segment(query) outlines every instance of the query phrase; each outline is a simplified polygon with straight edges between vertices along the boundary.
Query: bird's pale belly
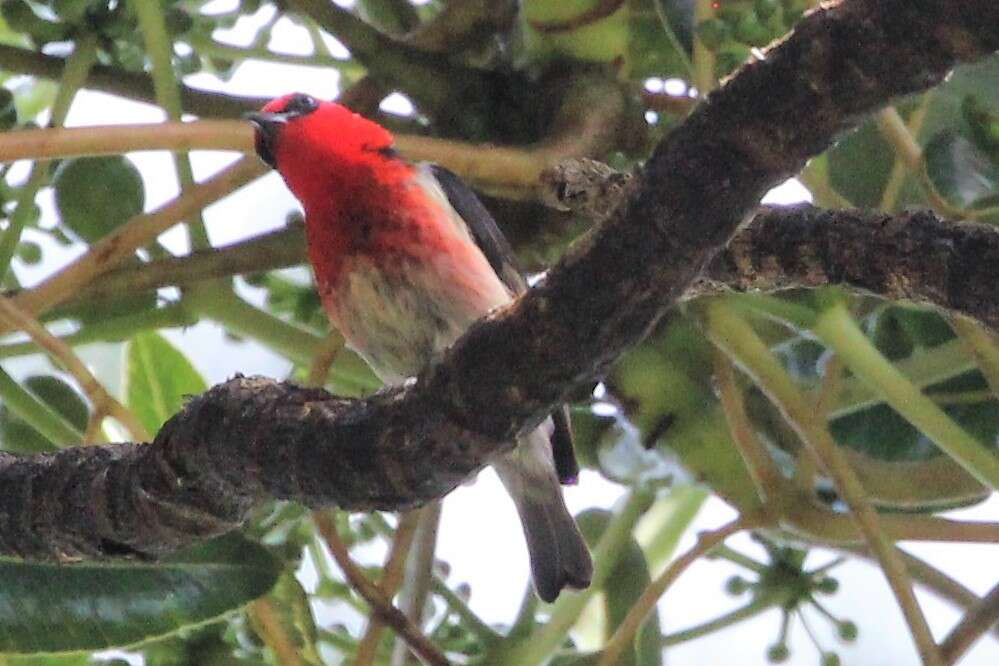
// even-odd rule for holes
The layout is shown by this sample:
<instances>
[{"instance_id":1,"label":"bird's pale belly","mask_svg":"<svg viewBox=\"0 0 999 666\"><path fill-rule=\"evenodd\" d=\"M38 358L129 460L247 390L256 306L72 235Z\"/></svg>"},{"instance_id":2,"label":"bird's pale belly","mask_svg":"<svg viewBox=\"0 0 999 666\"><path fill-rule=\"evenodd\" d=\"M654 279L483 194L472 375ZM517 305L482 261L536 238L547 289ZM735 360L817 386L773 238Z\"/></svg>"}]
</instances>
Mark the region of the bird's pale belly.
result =
<instances>
[{"instance_id":1,"label":"bird's pale belly","mask_svg":"<svg viewBox=\"0 0 999 666\"><path fill-rule=\"evenodd\" d=\"M348 345L364 358L386 384L398 384L408 377L415 375L433 359L434 355L453 343L472 323L493 308L508 301L510 296L491 273L482 288L469 288L467 280L455 279L446 266L410 261L398 262L387 271L377 268L369 258L361 256L351 258L335 287L323 295L323 302L331 319L344 336Z\"/></svg>"}]
</instances>

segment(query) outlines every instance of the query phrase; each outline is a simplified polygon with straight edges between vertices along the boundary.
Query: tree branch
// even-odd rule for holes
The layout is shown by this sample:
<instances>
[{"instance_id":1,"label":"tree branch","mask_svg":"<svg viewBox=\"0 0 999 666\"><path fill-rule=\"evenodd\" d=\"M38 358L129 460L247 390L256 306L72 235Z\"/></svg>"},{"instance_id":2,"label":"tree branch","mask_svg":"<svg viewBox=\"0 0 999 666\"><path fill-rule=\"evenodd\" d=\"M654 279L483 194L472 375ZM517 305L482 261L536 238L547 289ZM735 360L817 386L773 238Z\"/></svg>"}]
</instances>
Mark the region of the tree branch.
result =
<instances>
[{"instance_id":1,"label":"tree branch","mask_svg":"<svg viewBox=\"0 0 999 666\"><path fill-rule=\"evenodd\" d=\"M842 132L894 96L916 92L942 80L958 59L973 60L999 48L999 6L991 0L946 1L848 0L809 14L790 37L733 76L656 149L628 199L524 297L470 329L442 359L410 384L358 401L331 398L327 393L262 379L235 378L197 397L163 427L151 445L126 444L68 449L53 455L23 457L1 454L0 552L36 557L157 555L234 527L262 500L272 497L298 500L311 506L337 505L351 509L406 509L442 496L499 453L508 450L515 434L536 424L575 387L602 373L624 350L641 339L681 297L768 189L792 174ZM813 116L801 123L803 109Z\"/></svg>"},{"instance_id":2,"label":"tree branch","mask_svg":"<svg viewBox=\"0 0 999 666\"><path fill-rule=\"evenodd\" d=\"M184 111L201 116L220 118L240 118L244 112L258 109L269 100L265 98L241 97L217 92L201 90L181 85L181 95ZM93 67L86 81L85 87L156 105L153 82L149 75L98 64ZM58 79L65 65L65 59L18 47L0 44L0 68L6 70L43 78Z\"/></svg>"},{"instance_id":3,"label":"tree branch","mask_svg":"<svg viewBox=\"0 0 999 666\"><path fill-rule=\"evenodd\" d=\"M977 640L999 622L999 585L995 585L981 601L966 614L941 643L940 647L945 663L952 664L960 660L964 653L974 645Z\"/></svg>"}]
</instances>

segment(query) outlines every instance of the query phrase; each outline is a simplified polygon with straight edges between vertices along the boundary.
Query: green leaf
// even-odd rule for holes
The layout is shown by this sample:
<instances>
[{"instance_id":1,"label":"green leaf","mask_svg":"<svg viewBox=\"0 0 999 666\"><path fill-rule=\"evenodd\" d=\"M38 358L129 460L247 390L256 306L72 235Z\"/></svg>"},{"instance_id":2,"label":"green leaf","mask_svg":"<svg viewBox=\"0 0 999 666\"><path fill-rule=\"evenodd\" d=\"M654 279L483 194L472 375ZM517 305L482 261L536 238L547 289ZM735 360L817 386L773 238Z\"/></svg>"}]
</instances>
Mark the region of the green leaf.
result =
<instances>
[{"instance_id":1,"label":"green leaf","mask_svg":"<svg viewBox=\"0 0 999 666\"><path fill-rule=\"evenodd\" d=\"M89 418L89 408L75 389L58 377L49 375L38 375L27 378L23 383L26 389L81 432L86 430ZM4 450L22 453L33 453L57 450L56 446L23 419L12 412L7 405L0 405L0 443Z\"/></svg>"},{"instance_id":2,"label":"green leaf","mask_svg":"<svg viewBox=\"0 0 999 666\"><path fill-rule=\"evenodd\" d=\"M870 120L842 140L828 152L828 169L830 185L854 205L862 207L875 207L879 205L895 159L895 150L881 135L875 122Z\"/></svg>"},{"instance_id":3,"label":"green leaf","mask_svg":"<svg viewBox=\"0 0 999 666\"><path fill-rule=\"evenodd\" d=\"M206 382L183 354L158 333L147 332L134 336L128 344L126 355L126 384L125 393L128 406L150 432L157 432L164 422L182 408L187 397L204 392L207 388Z\"/></svg>"},{"instance_id":4,"label":"green leaf","mask_svg":"<svg viewBox=\"0 0 999 666\"><path fill-rule=\"evenodd\" d=\"M31 563L7 558L0 559L0 636L0 652L18 654L80 652L127 646L196 626L238 608L270 590L280 575L282 565L262 547L234 533L198 546L159 563L129 561L70 564Z\"/></svg>"}]
</instances>

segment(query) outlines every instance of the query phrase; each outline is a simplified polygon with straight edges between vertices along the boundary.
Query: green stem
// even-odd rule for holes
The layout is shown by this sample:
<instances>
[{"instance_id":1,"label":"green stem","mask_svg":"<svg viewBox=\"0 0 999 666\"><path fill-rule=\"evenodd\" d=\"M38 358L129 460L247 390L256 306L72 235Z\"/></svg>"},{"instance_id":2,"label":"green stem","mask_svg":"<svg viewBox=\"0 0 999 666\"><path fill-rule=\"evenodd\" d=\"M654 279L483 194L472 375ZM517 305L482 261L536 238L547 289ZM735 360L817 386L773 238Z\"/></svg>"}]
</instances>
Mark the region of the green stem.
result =
<instances>
[{"instance_id":1,"label":"green stem","mask_svg":"<svg viewBox=\"0 0 999 666\"><path fill-rule=\"evenodd\" d=\"M733 294L729 299L731 304L738 309L745 310L765 315L783 322L787 322L800 329L807 329L813 327L818 313L810 308L771 295L756 293Z\"/></svg>"},{"instance_id":2,"label":"green stem","mask_svg":"<svg viewBox=\"0 0 999 666\"><path fill-rule=\"evenodd\" d=\"M999 397L999 346L996 339L989 331L973 320L956 314L951 319L951 327L974 358L987 383L994 394Z\"/></svg>"},{"instance_id":3,"label":"green stem","mask_svg":"<svg viewBox=\"0 0 999 666\"><path fill-rule=\"evenodd\" d=\"M73 52L67 59L61 77L59 87L51 108L49 125L55 127L63 124L77 92L85 82L96 59L96 35L88 34L83 36L77 41ZM14 210L9 219L9 226L0 241L0 280L7 274L22 233L28 221L36 194L46 181L48 166L36 161L32 167L28 180L22 187Z\"/></svg>"},{"instance_id":4,"label":"green stem","mask_svg":"<svg viewBox=\"0 0 999 666\"><path fill-rule=\"evenodd\" d=\"M865 491L826 427L825 416L817 414L775 355L749 325L732 310L720 302L713 302L709 308L710 338L739 364L780 411L822 463L852 512L852 517L877 559L905 618L918 651L927 664L940 666L939 654L921 609L914 596L909 575L895 545L869 501ZM815 332L828 320L836 319L835 325L856 327L851 316L842 304L835 304L820 315ZM783 512L790 513L795 507L789 506L789 498L777 497L775 506ZM849 358L842 358L848 367L852 367ZM830 316L830 312L838 312L843 316ZM856 329L863 341L867 342L862 333ZM875 349L877 356L890 366Z\"/></svg>"},{"instance_id":5,"label":"green stem","mask_svg":"<svg viewBox=\"0 0 999 666\"><path fill-rule=\"evenodd\" d=\"M696 639L728 627L753 617L782 604L792 596L791 590L781 590L771 594L758 596L746 605L712 620L690 628L662 636L663 646L672 646Z\"/></svg>"},{"instance_id":6,"label":"green stem","mask_svg":"<svg viewBox=\"0 0 999 666\"><path fill-rule=\"evenodd\" d=\"M648 491L633 488L619 512L614 516L601 537L594 552L595 568L591 586L585 590L568 594L563 593L553 606L549 620L524 640L489 661L489 663L522 666L532 666L543 663L563 642L570 628L574 625L583 609L592 597L602 588L614 567L625 542L630 538L635 525L652 503L654 495Z\"/></svg>"},{"instance_id":7,"label":"green stem","mask_svg":"<svg viewBox=\"0 0 999 666\"><path fill-rule=\"evenodd\" d=\"M488 646L495 644L501 641L503 637L490 627L470 609L463 599L448 586L436 573L431 581L433 591L444 600L450 610L460 617L465 626L469 628L471 632L475 634Z\"/></svg>"},{"instance_id":8,"label":"green stem","mask_svg":"<svg viewBox=\"0 0 999 666\"><path fill-rule=\"evenodd\" d=\"M914 385L889 361L883 356L859 328L844 305L836 304L819 315L813 330L844 362L853 373L878 390L888 404L904 418L921 431L979 481L999 490L999 458L957 424L938 406Z\"/></svg>"},{"instance_id":9,"label":"green stem","mask_svg":"<svg viewBox=\"0 0 999 666\"><path fill-rule=\"evenodd\" d=\"M300 66L320 67L333 69L353 75L357 75L363 72L363 67L350 60L338 59L327 54L317 53L310 55L291 54L274 52L264 47L241 47L218 42L208 36L197 34L191 34L185 38L192 47L202 55L212 56L237 61L251 59L261 61Z\"/></svg>"},{"instance_id":10,"label":"green stem","mask_svg":"<svg viewBox=\"0 0 999 666\"><path fill-rule=\"evenodd\" d=\"M701 99L705 99L710 91L717 85L717 79L715 74L716 64L716 58L714 53L702 44L695 31L693 46L693 82ZM715 0L696 0L694 11L694 20L695 26L715 16Z\"/></svg>"},{"instance_id":11,"label":"green stem","mask_svg":"<svg viewBox=\"0 0 999 666\"><path fill-rule=\"evenodd\" d=\"M705 488L697 485L675 486L668 497L658 501L647 511L636 531L636 536L642 546L651 569L655 570L666 565L672 557L681 538L695 518L710 494ZM654 525L652 535L646 541L641 538L649 524Z\"/></svg>"},{"instance_id":12,"label":"green stem","mask_svg":"<svg viewBox=\"0 0 999 666\"><path fill-rule=\"evenodd\" d=\"M137 332L146 330L193 325L197 321L180 303L88 324L74 333L59 338L73 347L95 342L123 341ZM24 342L0 345L0 358L10 358L41 352L35 342Z\"/></svg>"},{"instance_id":13,"label":"green stem","mask_svg":"<svg viewBox=\"0 0 999 666\"><path fill-rule=\"evenodd\" d=\"M156 99L171 121L180 121L183 111L180 89L173 67L173 44L166 27L163 12L157 2L138 2L133 5L146 46L146 51L152 65L152 77ZM204 223L203 215L199 209L192 217L187 226L192 248L204 248L210 245ZM175 167L182 192L189 190L194 184L193 171L188 154L177 152L174 156Z\"/></svg>"},{"instance_id":14,"label":"green stem","mask_svg":"<svg viewBox=\"0 0 999 666\"><path fill-rule=\"evenodd\" d=\"M914 386L924 388L939 383L975 369L975 363L971 360L959 340L953 340L928 350L923 350L906 359L897 362L896 367ZM869 385L854 376L843 379L836 403L829 412L829 418L837 418L865 409L883 402L883 397Z\"/></svg>"},{"instance_id":15,"label":"green stem","mask_svg":"<svg viewBox=\"0 0 999 666\"><path fill-rule=\"evenodd\" d=\"M757 574L764 574L767 570L767 566L744 554L743 554L723 544L716 547L712 552L712 557L716 557L731 562Z\"/></svg>"},{"instance_id":16,"label":"green stem","mask_svg":"<svg viewBox=\"0 0 999 666\"><path fill-rule=\"evenodd\" d=\"M308 366L324 339L283 320L246 302L223 285L207 285L186 295L185 302L196 313L213 320L235 333L257 340L292 360Z\"/></svg>"},{"instance_id":17,"label":"green stem","mask_svg":"<svg viewBox=\"0 0 999 666\"><path fill-rule=\"evenodd\" d=\"M21 386L5 371L0 367L0 400L3 404L37 431L48 440L59 447L75 445L82 442L83 434L70 424L60 415Z\"/></svg>"}]
</instances>

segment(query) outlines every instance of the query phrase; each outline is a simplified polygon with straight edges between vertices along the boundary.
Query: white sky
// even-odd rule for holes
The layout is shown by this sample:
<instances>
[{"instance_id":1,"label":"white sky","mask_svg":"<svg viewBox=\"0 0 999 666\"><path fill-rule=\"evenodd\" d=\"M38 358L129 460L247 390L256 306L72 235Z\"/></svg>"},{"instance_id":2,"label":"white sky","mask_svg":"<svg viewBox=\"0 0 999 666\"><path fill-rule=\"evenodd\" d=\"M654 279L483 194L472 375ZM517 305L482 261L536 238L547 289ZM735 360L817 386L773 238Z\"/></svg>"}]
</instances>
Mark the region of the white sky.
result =
<instances>
[{"instance_id":1,"label":"white sky","mask_svg":"<svg viewBox=\"0 0 999 666\"><path fill-rule=\"evenodd\" d=\"M490 469L473 485L460 488L446 500L438 556L451 564L452 580L472 583L471 607L488 622L506 622L513 618L528 578L526 551L515 512ZM868 564L851 562L836 570L841 592L823 601L836 615L856 621L862 632L854 647L841 646L830 636L828 623L811 614L811 623L826 647L837 649L846 664L874 666L916 664L916 657L898 609L880 572ZM285 377L291 364L256 344L228 342L217 327L204 323L183 331L169 331L168 336L185 351L211 384L239 373ZM214 244L230 243L282 225L287 212L298 207L277 176L271 175L208 209L206 221ZM699 562L677 582L660 606L665 634L717 616L747 601L726 596L721 586L737 570L724 562ZM671 666L715 664L766 664L765 649L777 636L779 613L771 612L726 630L670 649L666 657ZM248 95L275 96L296 90L331 99L338 91L336 72L249 62L224 83L204 74L188 78L188 84ZM955 546L943 544L913 544L911 551L935 563L981 595L996 581L999 546ZM66 123L71 126L162 120L159 109L98 93L82 92ZM130 154L144 176L149 209L178 194L170 156L165 153ZM574 513L591 506L609 507L623 491L594 473L585 473L578 487L566 489L567 502ZM90 345L83 354L114 390L119 384L120 347L112 345ZM81 252L81 248L65 249L46 242L45 266L18 269L29 285ZM935 635L941 637L958 619L957 613L931 595L919 593ZM308 53L305 31L281 21L271 48L292 53ZM796 620L791 633L792 664L818 664L818 657ZM695 523L695 529L718 527L734 514L719 500L710 500ZM999 642L988 637L960 663L970 665L999 664ZM195 153L196 178L203 179L233 159L233 155ZM792 180L771 193L770 202L793 202L807 198L807 191ZM995 520L999 514L999 501L994 500L960 515ZM19 376L46 366L38 358L15 361L4 365ZM249 25L243 21L235 30L217 34L218 39L238 43L249 38ZM728 544L762 558L762 549L746 537L735 537ZM161 237L175 251L186 250L183 234L176 228ZM833 555L816 550L808 562L813 566L828 561ZM680 548L691 546L694 532L689 532ZM405 110L405 101L396 99L397 110ZM52 215L50 204L44 206L45 215ZM233 3L220 0L220 9Z\"/></svg>"}]
</instances>

